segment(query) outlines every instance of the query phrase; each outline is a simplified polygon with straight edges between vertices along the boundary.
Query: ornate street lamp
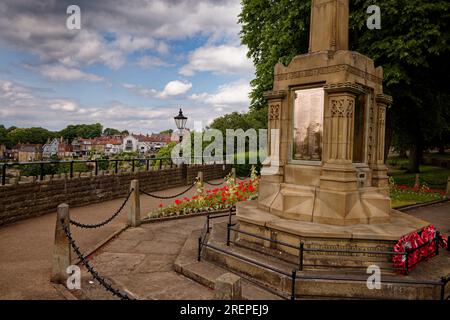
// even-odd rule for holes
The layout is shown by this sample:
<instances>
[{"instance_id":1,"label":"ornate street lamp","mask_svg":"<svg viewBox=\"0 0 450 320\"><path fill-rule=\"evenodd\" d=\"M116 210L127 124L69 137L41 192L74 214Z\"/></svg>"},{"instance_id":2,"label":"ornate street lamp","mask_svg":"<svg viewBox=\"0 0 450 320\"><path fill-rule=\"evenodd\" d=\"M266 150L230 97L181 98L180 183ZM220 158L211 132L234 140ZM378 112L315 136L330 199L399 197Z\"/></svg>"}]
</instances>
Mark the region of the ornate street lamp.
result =
<instances>
[{"instance_id":1,"label":"ornate street lamp","mask_svg":"<svg viewBox=\"0 0 450 320\"><path fill-rule=\"evenodd\" d=\"M184 116L181 108L180 107L179 114L175 117L174 118L176 125L176 127L179 129L180 133L180 143L182 140L182 136L184 128L185 130L185 125L187 121L187 117Z\"/></svg>"},{"instance_id":2,"label":"ornate street lamp","mask_svg":"<svg viewBox=\"0 0 450 320\"><path fill-rule=\"evenodd\" d=\"M187 121L187 117L184 116L181 108L180 107L179 113L174 119L177 127L179 131L179 135L180 151L180 155L179 153L180 159L182 156L182 151L181 144L183 137L183 130L185 129L185 125Z\"/></svg>"}]
</instances>

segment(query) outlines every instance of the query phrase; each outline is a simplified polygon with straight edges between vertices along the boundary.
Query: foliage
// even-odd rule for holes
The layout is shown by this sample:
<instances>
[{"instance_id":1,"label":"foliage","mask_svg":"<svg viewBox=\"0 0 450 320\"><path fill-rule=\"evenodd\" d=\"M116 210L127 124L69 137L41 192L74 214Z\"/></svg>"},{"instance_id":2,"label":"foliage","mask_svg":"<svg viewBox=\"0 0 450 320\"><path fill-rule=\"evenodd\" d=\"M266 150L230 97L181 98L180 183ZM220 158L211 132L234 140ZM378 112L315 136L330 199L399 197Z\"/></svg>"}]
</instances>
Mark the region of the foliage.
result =
<instances>
[{"instance_id":1,"label":"foliage","mask_svg":"<svg viewBox=\"0 0 450 320\"><path fill-rule=\"evenodd\" d=\"M93 138L101 136L103 131L103 127L100 123L91 124L69 125L64 129L59 132L58 135L61 136L70 141L77 137L86 138Z\"/></svg>"},{"instance_id":2,"label":"foliage","mask_svg":"<svg viewBox=\"0 0 450 320\"><path fill-rule=\"evenodd\" d=\"M446 189L447 180L450 175L450 169L438 167L422 165L420 168L419 180L420 184L425 184L429 187L436 189ZM390 170L390 174L395 180L397 184L406 185L410 187L414 187L416 174L412 173L408 173L407 170L397 169L398 170Z\"/></svg>"},{"instance_id":3,"label":"foliage","mask_svg":"<svg viewBox=\"0 0 450 320\"><path fill-rule=\"evenodd\" d=\"M54 133L49 131L46 129L39 127L34 127L30 128L17 128L13 129L8 132L6 137L7 141L7 147L11 147L19 143L45 144L48 139L55 137Z\"/></svg>"},{"instance_id":4,"label":"foliage","mask_svg":"<svg viewBox=\"0 0 450 320\"><path fill-rule=\"evenodd\" d=\"M168 130L164 130L159 133L162 135L171 135L173 133L173 129L166 129Z\"/></svg>"},{"instance_id":5,"label":"foliage","mask_svg":"<svg viewBox=\"0 0 450 320\"><path fill-rule=\"evenodd\" d=\"M418 171L418 161L424 148L434 146L441 147L450 144L450 94L447 89L448 81L441 81L447 78L450 71L449 51L450 27L450 2L446 0L427 1L417 0L387 0L375 2L381 7L382 26L381 30L367 30L366 23L368 6L374 4L372 0L350 0L350 48L373 58L376 64L384 67L385 91L394 96L394 103L388 115L388 131L387 138L394 136L397 146L411 149L411 171ZM248 56L252 58L256 69L256 77L252 82L251 109L265 109L267 106L262 92L272 89L274 66L279 61L286 65L295 55L307 52L308 46L310 11L310 0L243 0L239 20L242 26L241 33L242 44L248 47Z\"/></svg>"},{"instance_id":6,"label":"foliage","mask_svg":"<svg viewBox=\"0 0 450 320\"><path fill-rule=\"evenodd\" d=\"M150 213L148 217L153 218L177 215L188 214L198 212L219 210L229 208L233 206L239 201L245 201L255 199L257 196L259 181L258 177L252 177L251 179L236 183L234 179L230 176L225 178L225 186L209 190L198 189L198 194L190 198L186 197L182 199L177 199L174 203L167 206L160 204L158 209Z\"/></svg>"},{"instance_id":7,"label":"foliage","mask_svg":"<svg viewBox=\"0 0 450 320\"><path fill-rule=\"evenodd\" d=\"M108 136L120 135L122 133L118 130L113 128L105 128L103 131L103 135Z\"/></svg>"}]
</instances>

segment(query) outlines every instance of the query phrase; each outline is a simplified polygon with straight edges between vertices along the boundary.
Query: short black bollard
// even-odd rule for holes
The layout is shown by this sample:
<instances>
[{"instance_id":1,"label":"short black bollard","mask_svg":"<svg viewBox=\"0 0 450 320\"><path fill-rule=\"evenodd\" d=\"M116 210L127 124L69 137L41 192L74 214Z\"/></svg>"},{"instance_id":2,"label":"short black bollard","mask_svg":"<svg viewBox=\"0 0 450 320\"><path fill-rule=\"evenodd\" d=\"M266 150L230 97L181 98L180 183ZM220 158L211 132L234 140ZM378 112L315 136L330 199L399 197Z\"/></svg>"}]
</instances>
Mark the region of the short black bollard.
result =
<instances>
[{"instance_id":1,"label":"short black bollard","mask_svg":"<svg viewBox=\"0 0 450 320\"><path fill-rule=\"evenodd\" d=\"M98 174L98 160L95 160L95 176L99 175Z\"/></svg>"},{"instance_id":2,"label":"short black bollard","mask_svg":"<svg viewBox=\"0 0 450 320\"><path fill-rule=\"evenodd\" d=\"M210 214L207 214L207 228L206 233L209 234L210 228Z\"/></svg>"},{"instance_id":3,"label":"short black bollard","mask_svg":"<svg viewBox=\"0 0 450 320\"><path fill-rule=\"evenodd\" d=\"M296 293L295 294L296 288L295 289L296 282L296 272L298 272L294 269L292 272L291 281L291 301L294 301Z\"/></svg>"},{"instance_id":4,"label":"short black bollard","mask_svg":"<svg viewBox=\"0 0 450 320\"><path fill-rule=\"evenodd\" d=\"M115 174L118 174L118 167L119 161L117 160L115 160Z\"/></svg>"},{"instance_id":5,"label":"short black bollard","mask_svg":"<svg viewBox=\"0 0 450 320\"><path fill-rule=\"evenodd\" d=\"M227 240L226 245L229 246L230 246L230 235L231 229L230 231L231 227L231 226L228 222L227 227Z\"/></svg>"},{"instance_id":6,"label":"short black bollard","mask_svg":"<svg viewBox=\"0 0 450 320\"><path fill-rule=\"evenodd\" d=\"M133 158L132 163L132 171L134 174L135 170L135 161Z\"/></svg>"},{"instance_id":7,"label":"short black bollard","mask_svg":"<svg viewBox=\"0 0 450 320\"><path fill-rule=\"evenodd\" d=\"M146 159L146 171L149 171L150 165L150 160L148 159Z\"/></svg>"}]
</instances>

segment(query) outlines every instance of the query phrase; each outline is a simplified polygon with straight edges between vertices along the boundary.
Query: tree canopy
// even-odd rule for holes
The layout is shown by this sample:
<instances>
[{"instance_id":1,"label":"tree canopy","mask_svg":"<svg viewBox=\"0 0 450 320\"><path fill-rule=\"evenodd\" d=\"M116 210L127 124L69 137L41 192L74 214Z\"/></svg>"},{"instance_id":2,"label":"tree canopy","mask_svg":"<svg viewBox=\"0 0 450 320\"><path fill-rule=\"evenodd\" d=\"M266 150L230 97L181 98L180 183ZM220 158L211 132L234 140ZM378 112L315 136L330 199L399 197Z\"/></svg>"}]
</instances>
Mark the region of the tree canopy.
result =
<instances>
[{"instance_id":1,"label":"tree canopy","mask_svg":"<svg viewBox=\"0 0 450 320\"><path fill-rule=\"evenodd\" d=\"M417 0L387 0L375 2L381 8L381 30L369 30L366 25L368 7L374 4L372 0L352 0L350 4L350 49L366 55L375 60L375 64L383 66L385 92L394 96L394 103L388 114L387 145L391 145L389 139L394 135L396 144L410 150L412 171L418 171L418 161L424 148L448 146L450 135L450 102L448 88L449 72L450 2L446 0L427 1ZM242 10L239 21L242 25L241 36L242 43L248 47L248 56L253 60L257 75L252 82L251 109L259 110L267 107L262 92L272 89L274 66L279 61L287 65L294 56L307 52L309 41L310 0L242 0Z\"/></svg>"},{"instance_id":2,"label":"tree canopy","mask_svg":"<svg viewBox=\"0 0 450 320\"><path fill-rule=\"evenodd\" d=\"M96 123L94 124L90 124L70 125L68 126L64 129L59 132L59 135L66 139L70 141L77 137L86 138L93 138L101 136L103 131L103 127L100 123Z\"/></svg>"}]
</instances>

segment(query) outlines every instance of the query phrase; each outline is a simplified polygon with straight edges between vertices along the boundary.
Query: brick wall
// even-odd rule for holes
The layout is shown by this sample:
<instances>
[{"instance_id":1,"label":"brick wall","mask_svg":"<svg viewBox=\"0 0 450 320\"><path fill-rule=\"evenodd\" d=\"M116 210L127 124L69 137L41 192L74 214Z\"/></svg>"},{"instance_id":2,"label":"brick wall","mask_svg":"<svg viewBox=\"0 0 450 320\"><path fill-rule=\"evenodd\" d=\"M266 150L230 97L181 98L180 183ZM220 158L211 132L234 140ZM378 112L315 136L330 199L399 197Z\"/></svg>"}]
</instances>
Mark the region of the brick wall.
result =
<instances>
[{"instance_id":1,"label":"brick wall","mask_svg":"<svg viewBox=\"0 0 450 320\"><path fill-rule=\"evenodd\" d=\"M203 171L205 180L207 181L223 177L231 171L231 166L215 165L200 165L188 167L185 173L182 168L170 168L154 171L144 172L112 174L89 177L77 177L70 179L53 179L49 181L39 181L12 185L0 186L0 226L24 219L56 211L56 207L61 203L66 203L73 207L82 206L123 197L128 194L131 180L138 179L143 190L150 192L181 186L192 183L197 175L198 171Z\"/></svg>"}]
</instances>

